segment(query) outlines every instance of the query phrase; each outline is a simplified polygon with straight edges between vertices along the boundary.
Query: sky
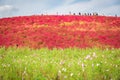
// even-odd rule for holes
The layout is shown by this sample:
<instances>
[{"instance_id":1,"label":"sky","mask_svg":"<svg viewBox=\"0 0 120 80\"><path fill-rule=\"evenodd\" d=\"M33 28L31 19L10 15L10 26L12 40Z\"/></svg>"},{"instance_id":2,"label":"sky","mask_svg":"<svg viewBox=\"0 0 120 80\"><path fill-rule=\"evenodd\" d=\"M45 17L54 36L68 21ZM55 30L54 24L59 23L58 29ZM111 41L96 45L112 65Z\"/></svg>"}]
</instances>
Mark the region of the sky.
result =
<instances>
[{"instance_id":1,"label":"sky","mask_svg":"<svg viewBox=\"0 0 120 80\"><path fill-rule=\"evenodd\" d=\"M59 15L64 14L69 14L69 12L78 14L79 12L84 13L91 13L96 12L101 15L113 16L116 15L120 16L120 0L0 0L0 18L8 17L19 16L37 15L45 14L50 15L54 15L58 13Z\"/></svg>"}]
</instances>

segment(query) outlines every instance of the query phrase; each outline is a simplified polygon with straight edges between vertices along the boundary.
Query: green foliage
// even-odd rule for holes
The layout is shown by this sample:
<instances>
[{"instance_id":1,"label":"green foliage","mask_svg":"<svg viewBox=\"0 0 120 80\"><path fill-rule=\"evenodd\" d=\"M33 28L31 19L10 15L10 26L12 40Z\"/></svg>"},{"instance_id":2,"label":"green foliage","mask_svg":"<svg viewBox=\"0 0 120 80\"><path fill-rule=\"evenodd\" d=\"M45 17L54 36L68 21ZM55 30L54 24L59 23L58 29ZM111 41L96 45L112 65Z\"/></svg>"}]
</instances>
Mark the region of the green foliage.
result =
<instances>
[{"instance_id":1,"label":"green foliage","mask_svg":"<svg viewBox=\"0 0 120 80\"><path fill-rule=\"evenodd\" d=\"M59 49L53 48L55 49L50 50L46 48L39 49L33 50L35 49L25 48L21 48L11 47L7 48L1 47L0 50L0 80L119 80L120 78L120 49L100 49L96 48L90 49L79 49L75 48Z\"/></svg>"}]
</instances>

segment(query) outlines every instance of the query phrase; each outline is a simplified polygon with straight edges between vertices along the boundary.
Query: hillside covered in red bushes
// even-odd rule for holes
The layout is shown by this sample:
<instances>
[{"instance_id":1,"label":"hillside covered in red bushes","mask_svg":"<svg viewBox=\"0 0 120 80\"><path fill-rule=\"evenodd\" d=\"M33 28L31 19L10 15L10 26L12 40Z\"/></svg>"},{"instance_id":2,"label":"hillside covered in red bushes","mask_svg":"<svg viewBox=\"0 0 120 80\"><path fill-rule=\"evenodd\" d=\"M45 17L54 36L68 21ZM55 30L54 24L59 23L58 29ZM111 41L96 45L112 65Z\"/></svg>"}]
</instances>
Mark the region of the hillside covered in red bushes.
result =
<instances>
[{"instance_id":1,"label":"hillside covered in red bushes","mask_svg":"<svg viewBox=\"0 0 120 80\"><path fill-rule=\"evenodd\" d=\"M98 16L84 16L70 15L72 16L66 15L66 16L48 15L39 16L35 15L37 16L27 16L8 18L1 18L0 21L0 44L1 48L3 46L7 47L12 46L16 46L20 47L25 46L32 48L41 48L45 47L50 48L67 48L72 47L85 48L89 47L90 48L95 47L106 48L104 47L116 48L120 48L120 17L116 17Z\"/></svg>"}]
</instances>

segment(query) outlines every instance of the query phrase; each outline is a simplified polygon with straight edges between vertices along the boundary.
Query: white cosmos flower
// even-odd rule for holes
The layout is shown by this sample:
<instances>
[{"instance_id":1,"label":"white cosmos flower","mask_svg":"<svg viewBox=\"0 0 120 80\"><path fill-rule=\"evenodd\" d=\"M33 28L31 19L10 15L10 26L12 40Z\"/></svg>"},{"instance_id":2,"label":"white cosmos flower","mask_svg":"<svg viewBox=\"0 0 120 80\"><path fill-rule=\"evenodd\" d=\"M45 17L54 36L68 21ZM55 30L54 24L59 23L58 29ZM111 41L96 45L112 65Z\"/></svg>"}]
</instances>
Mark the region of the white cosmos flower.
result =
<instances>
[{"instance_id":1,"label":"white cosmos flower","mask_svg":"<svg viewBox=\"0 0 120 80\"><path fill-rule=\"evenodd\" d=\"M101 64L97 63L96 66L99 66Z\"/></svg>"},{"instance_id":2,"label":"white cosmos flower","mask_svg":"<svg viewBox=\"0 0 120 80\"><path fill-rule=\"evenodd\" d=\"M93 57L97 57L95 52L93 52Z\"/></svg>"},{"instance_id":3,"label":"white cosmos flower","mask_svg":"<svg viewBox=\"0 0 120 80\"><path fill-rule=\"evenodd\" d=\"M82 64L82 68L86 67L85 66L83 62Z\"/></svg>"},{"instance_id":4,"label":"white cosmos flower","mask_svg":"<svg viewBox=\"0 0 120 80\"><path fill-rule=\"evenodd\" d=\"M88 59L92 56L88 55L84 58L87 59Z\"/></svg>"},{"instance_id":5,"label":"white cosmos flower","mask_svg":"<svg viewBox=\"0 0 120 80\"><path fill-rule=\"evenodd\" d=\"M64 76L64 78L67 78L67 76Z\"/></svg>"},{"instance_id":6,"label":"white cosmos flower","mask_svg":"<svg viewBox=\"0 0 120 80\"><path fill-rule=\"evenodd\" d=\"M66 72L66 68L62 68L62 71Z\"/></svg>"},{"instance_id":7,"label":"white cosmos flower","mask_svg":"<svg viewBox=\"0 0 120 80\"><path fill-rule=\"evenodd\" d=\"M92 67L94 67L94 64L92 64Z\"/></svg>"},{"instance_id":8,"label":"white cosmos flower","mask_svg":"<svg viewBox=\"0 0 120 80\"><path fill-rule=\"evenodd\" d=\"M70 76L73 76L73 73L71 73Z\"/></svg>"},{"instance_id":9,"label":"white cosmos flower","mask_svg":"<svg viewBox=\"0 0 120 80\"><path fill-rule=\"evenodd\" d=\"M61 73L61 70L59 70L58 73Z\"/></svg>"}]
</instances>

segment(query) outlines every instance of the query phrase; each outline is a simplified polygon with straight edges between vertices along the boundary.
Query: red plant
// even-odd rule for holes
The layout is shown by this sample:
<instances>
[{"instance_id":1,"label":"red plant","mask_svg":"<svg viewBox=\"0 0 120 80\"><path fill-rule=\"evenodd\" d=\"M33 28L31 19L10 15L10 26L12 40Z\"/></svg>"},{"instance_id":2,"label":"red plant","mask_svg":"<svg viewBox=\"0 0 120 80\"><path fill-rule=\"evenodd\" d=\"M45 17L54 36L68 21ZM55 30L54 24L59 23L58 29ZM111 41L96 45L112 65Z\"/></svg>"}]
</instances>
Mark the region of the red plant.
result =
<instances>
[{"instance_id":1,"label":"red plant","mask_svg":"<svg viewBox=\"0 0 120 80\"><path fill-rule=\"evenodd\" d=\"M120 48L120 17L115 17L97 16L56 16L52 15L54 16L26 16L20 17L6 18L0 19L0 46L7 46L5 47L14 46L27 46L33 48L40 48L44 47L53 48L61 48L76 47L80 48L93 47L108 47Z\"/></svg>"}]
</instances>

